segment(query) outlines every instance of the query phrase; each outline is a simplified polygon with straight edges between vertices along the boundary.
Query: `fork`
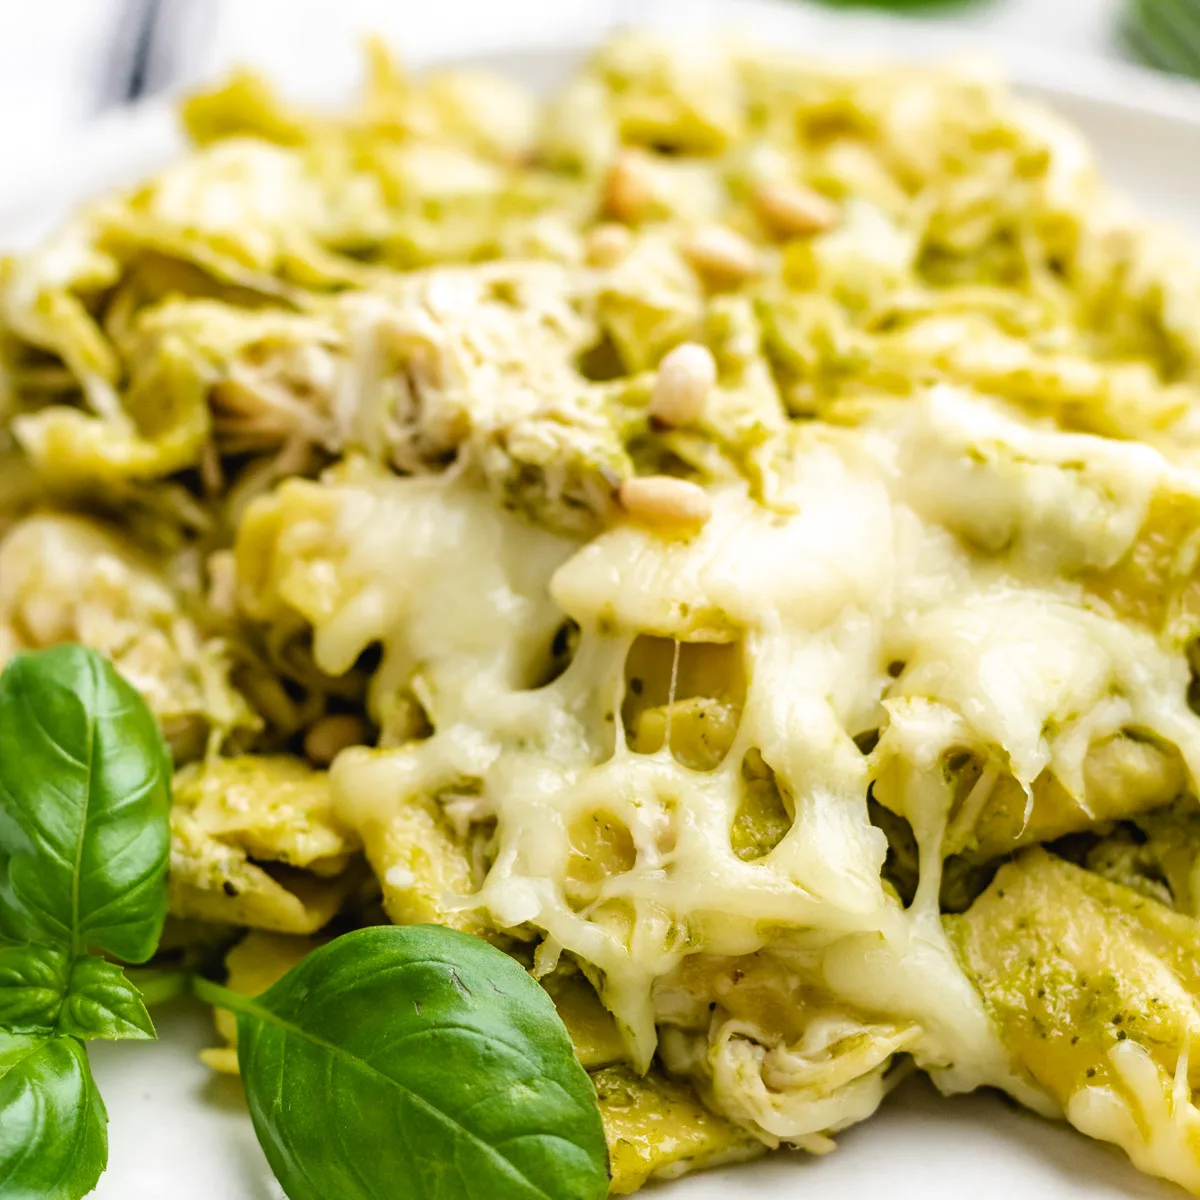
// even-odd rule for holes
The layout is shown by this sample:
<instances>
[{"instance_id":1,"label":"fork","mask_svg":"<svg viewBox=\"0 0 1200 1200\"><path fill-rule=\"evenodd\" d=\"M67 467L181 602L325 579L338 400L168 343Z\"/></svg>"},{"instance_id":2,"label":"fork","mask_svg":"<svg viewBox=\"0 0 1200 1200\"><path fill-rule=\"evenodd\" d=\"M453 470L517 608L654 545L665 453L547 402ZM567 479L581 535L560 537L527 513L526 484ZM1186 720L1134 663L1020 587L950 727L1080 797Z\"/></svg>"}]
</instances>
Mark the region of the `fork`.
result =
<instances>
[{"instance_id":1,"label":"fork","mask_svg":"<svg viewBox=\"0 0 1200 1200\"><path fill-rule=\"evenodd\" d=\"M122 0L109 55L110 64L104 83L100 107L107 108L130 103L141 97L155 94L185 80L196 56L195 50L212 26L217 0Z\"/></svg>"}]
</instances>

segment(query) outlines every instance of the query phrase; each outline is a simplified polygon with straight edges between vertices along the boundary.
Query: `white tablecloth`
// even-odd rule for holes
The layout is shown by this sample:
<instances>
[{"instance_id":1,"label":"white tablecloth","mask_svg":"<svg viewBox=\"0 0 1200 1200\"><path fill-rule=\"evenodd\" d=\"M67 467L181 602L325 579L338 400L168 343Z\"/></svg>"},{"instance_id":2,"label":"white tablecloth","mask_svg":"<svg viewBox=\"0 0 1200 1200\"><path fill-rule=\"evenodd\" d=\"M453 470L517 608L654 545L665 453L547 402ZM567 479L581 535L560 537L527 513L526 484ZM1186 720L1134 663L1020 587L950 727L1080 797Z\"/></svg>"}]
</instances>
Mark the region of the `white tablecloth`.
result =
<instances>
[{"instance_id":1,"label":"white tablecloth","mask_svg":"<svg viewBox=\"0 0 1200 1200\"><path fill-rule=\"evenodd\" d=\"M357 69L359 39L375 29L405 48L412 59L488 48L520 41L593 37L616 23L647 20L688 29L704 23L741 24L748 18L783 14L788 21L829 19L829 9L801 0L163 0L176 6L183 18L170 70L180 83L214 75L236 62L253 62L276 74L284 84L301 80L314 72L349 80ZM111 96L113 54L118 20L132 8L128 0L0 0L0 150L5 164L0 179L19 173L23 164L60 152L68 133L93 116ZM1116 29L1122 0L985 0L972 6L942 8L911 19L973 33L985 42L1025 42L1060 56L1064 73L1078 60L1124 54Z\"/></svg>"}]
</instances>

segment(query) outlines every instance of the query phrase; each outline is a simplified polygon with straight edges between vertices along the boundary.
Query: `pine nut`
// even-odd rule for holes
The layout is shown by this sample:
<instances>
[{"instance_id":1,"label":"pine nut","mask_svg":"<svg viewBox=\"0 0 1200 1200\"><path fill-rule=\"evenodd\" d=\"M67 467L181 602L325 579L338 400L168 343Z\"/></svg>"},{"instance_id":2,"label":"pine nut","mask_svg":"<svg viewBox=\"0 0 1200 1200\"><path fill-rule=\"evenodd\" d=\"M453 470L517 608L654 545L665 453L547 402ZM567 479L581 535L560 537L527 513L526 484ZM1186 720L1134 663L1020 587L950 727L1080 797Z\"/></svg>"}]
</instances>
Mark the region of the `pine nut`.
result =
<instances>
[{"instance_id":1,"label":"pine nut","mask_svg":"<svg viewBox=\"0 0 1200 1200\"><path fill-rule=\"evenodd\" d=\"M586 260L592 266L605 268L614 266L626 256L632 244L632 235L624 225L613 223L605 223L596 227L588 234L585 249Z\"/></svg>"},{"instance_id":2,"label":"pine nut","mask_svg":"<svg viewBox=\"0 0 1200 1200\"><path fill-rule=\"evenodd\" d=\"M712 354L705 346L695 343L684 343L675 347L661 360L647 410L653 420L670 427L686 426L696 421L705 409L709 395L716 383L716 365Z\"/></svg>"},{"instance_id":3,"label":"pine nut","mask_svg":"<svg viewBox=\"0 0 1200 1200\"><path fill-rule=\"evenodd\" d=\"M684 528L701 526L708 521L712 513L710 499L701 487L693 483L667 476L644 476L626 480L619 489L619 503L633 519L652 528Z\"/></svg>"},{"instance_id":4,"label":"pine nut","mask_svg":"<svg viewBox=\"0 0 1200 1200\"><path fill-rule=\"evenodd\" d=\"M365 744L369 735L367 723L361 717L350 714L328 714L315 721L307 731L304 742L305 753L309 760L320 766L328 766L341 751L351 746Z\"/></svg>"},{"instance_id":5,"label":"pine nut","mask_svg":"<svg viewBox=\"0 0 1200 1200\"><path fill-rule=\"evenodd\" d=\"M725 225L714 224L699 227L684 240L682 251L695 270L705 277L708 282L716 286L736 286L757 273L759 268L758 253L753 244L742 235Z\"/></svg>"},{"instance_id":6,"label":"pine nut","mask_svg":"<svg viewBox=\"0 0 1200 1200\"><path fill-rule=\"evenodd\" d=\"M621 152L610 168L605 180L603 201L605 210L610 216L622 222L633 223L643 218L654 200L652 183L644 157L634 152L626 150Z\"/></svg>"},{"instance_id":7,"label":"pine nut","mask_svg":"<svg viewBox=\"0 0 1200 1200\"><path fill-rule=\"evenodd\" d=\"M781 181L774 181L758 185L755 200L760 218L775 235L781 237L807 237L826 231L837 223L841 215L839 207L827 197L803 185Z\"/></svg>"}]
</instances>

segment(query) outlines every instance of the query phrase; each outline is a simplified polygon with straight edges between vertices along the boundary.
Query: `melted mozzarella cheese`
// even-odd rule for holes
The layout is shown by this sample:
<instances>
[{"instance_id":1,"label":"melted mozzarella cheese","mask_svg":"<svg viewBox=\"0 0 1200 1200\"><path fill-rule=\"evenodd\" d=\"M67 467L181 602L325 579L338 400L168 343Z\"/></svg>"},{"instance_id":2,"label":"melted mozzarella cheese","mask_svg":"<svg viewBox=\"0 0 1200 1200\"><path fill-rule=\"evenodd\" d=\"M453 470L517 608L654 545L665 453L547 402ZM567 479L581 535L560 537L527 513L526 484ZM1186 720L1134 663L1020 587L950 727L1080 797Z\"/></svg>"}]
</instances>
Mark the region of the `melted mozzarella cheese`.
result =
<instances>
[{"instance_id":1,"label":"melted mozzarella cheese","mask_svg":"<svg viewBox=\"0 0 1200 1200\"><path fill-rule=\"evenodd\" d=\"M371 700L385 706L387 691L410 686L430 713L433 735L390 751L344 752L331 771L339 812L353 828L384 821L411 797L470 793L475 819L495 818L489 864L477 893L446 898L500 929L537 931L546 962L565 952L582 964L623 1031L635 1064L647 1065L661 1037L656 986L691 956L769 954L794 936L820 934L803 986L820 988L824 1007L877 1021L950 1091L997 1084L1045 1112L1054 1105L1013 1073L995 1030L941 930L936 889L953 799L944 756L968 745L1027 790L1046 769L1077 780L1088 744L1132 725L1174 740L1194 772L1200 765L1197 723L1186 706L1187 665L1146 633L1088 606L1071 570L1118 561L1135 541L1154 489L1172 469L1152 451L1013 425L985 403L944 391L862 430L798 432L768 508L735 483L712 488L713 518L693 537L666 537L628 521L581 545L529 527L497 509L469 477L401 478L350 471L321 485L332 498L321 529L306 530L310 577L338 576L338 598L314 619L317 664L337 673L377 640L385 647ZM635 753L622 726L627 655L638 636L734 645L747 682L732 746L712 771L687 769L669 751ZM887 843L868 817L867 790L884 762L903 762L900 804L920 842L922 879L916 903L906 911L880 879ZM760 1136L804 1139L863 1115L884 1095L882 1054L805 1116L793 1107L756 1109ZM759 857L745 861L730 844L749 754L760 755L791 810L790 828ZM689 1051L725 1111L744 1111L762 1084L737 1084L785 1059L746 1049L728 1029L705 1051ZM557 679L537 687L537 663L565 617L580 627L575 657ZM917 455L930 455L961 490L914 478ZM610 841L582 851L577 840L589 821L610 831ZM867 757L854 738L879 729L881 749ZM755 1025L760 1046L779 1036Z\"/></svg>"}]
</instances>

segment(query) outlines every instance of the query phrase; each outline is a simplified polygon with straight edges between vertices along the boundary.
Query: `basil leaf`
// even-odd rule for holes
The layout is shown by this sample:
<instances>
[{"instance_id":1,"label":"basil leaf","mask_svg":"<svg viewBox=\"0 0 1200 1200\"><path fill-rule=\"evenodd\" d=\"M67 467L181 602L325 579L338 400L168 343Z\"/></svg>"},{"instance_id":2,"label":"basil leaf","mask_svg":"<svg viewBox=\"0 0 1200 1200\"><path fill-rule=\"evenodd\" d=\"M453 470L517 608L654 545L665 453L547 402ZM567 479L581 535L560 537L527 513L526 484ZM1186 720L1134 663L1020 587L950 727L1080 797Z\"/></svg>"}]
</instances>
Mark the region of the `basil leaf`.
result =
<instances>
[{"instance_id":1,"label":"basil leaf","mask_svg":"<svg viewBox=\"0 0 1200 1200\"><path fill-rule=\"evenodd\" d=\"M1192 0L1133 0L1129 9L1126 30L1135 49L1153 65L1182 74L1200 78L1200 16Z\"/></svg>"},{"instance_id":2,"label":"basil leaf","mask_svg":"<svg viewBox=\"0 0 1200 1200\"><path fill-rule=\"evenodd\" d=\"M86 956L74 962L57 1026L58 1032L86 1039L125 1039L142 1040L153 1039L156 1035L143 998L117 965L95 956Z\"/></svg>"},{"instance_id":3,"label":"basil leaf","mask_svg":"<svg viewBox=\"0 0 1200 1200\"><path fill-rule=\"evenodd\" d=\"M0 677L0 940L65 946L74 955L95 947L130 962L144 962L155 950L166 910L166 874L169 843L169 765L163 740L143 700L102 657L81 646L65 645L15 658Z\"/></svg>"},{"instance_id":4,"label":"basil leaf","mask_svg":"<svg viewBox=\"0 0 1200 1200\"><path fill-rule=\"evenodd\" d=\"M528 1200L598 1200L608 1192L608 1154L594 1088L574 1056L568 1035L548 996L514 960L481 940L437 926L369 928L345 935L308 956L262 996L252 999L209 986L201 994L237 1013L239 1061L254 1125L272 1168L291 1200Z\"/></svg>"},{"instance_id":5,"label":"basil leaf","mask_svg":"<svg viewBox=\"0 0 1200 1200\"><path fill-rule=\"evenodd\" d=\"M0 1028L13 1033L47 1033L54 1030L67 986L70 962L69 957L64 950L26 945L0 946Z\"/></svg>"},{"instance_id":6,"label":"basil leaf","mask_svg":"<svg viewBox=\"0 0 1200 1200\"><path fill-rule=\"evenodd\" d=\"M0 1028L11 1033L64 1033L84 1039L152 1039L156 1035L143 998L118 965L95 956L83 956L72 962L64 950L27 946L0 946Z\"/></svg>"},{"instance_id":7,"label":"basil leaf","mask_svg":"<svg viewBox=\"0 0 1200 1200\"><path fill-rule=\"evenodd\" d=\"M73 1038L0 1035L0 1195L7 1200L78 1200L94 1188L107 1162L107 1114L93 1080L83 1045Z\"/></svg>"}]
</instances>

